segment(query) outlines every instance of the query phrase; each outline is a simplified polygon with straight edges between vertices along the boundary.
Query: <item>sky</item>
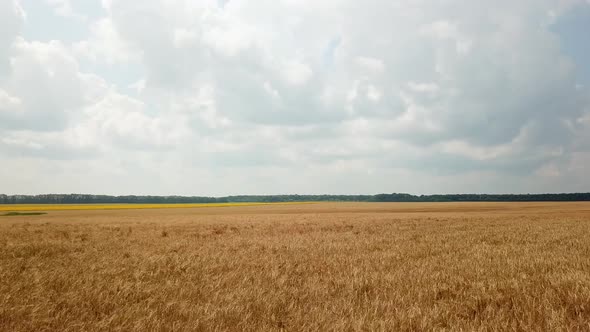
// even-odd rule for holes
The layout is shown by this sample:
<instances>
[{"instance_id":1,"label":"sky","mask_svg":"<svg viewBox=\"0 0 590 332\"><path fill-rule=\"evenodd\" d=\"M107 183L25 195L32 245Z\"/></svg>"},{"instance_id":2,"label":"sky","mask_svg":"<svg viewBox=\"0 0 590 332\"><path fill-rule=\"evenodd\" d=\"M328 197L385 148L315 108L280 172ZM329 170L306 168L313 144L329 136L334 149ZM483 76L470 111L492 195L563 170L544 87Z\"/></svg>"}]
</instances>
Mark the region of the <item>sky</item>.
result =
<instances>
[{"instance_id":1,"label":"sky","mask_svg":"<svg viewBox=\"0 0 590 332\"><path fill-rule=\"evenodd\" d=\"M465 193L590 192L590 0L499 0L491 2L455 0L0 0L0 193L13 194L66 193L180 195L286 194Z\"/></svg>"}]
</instances>

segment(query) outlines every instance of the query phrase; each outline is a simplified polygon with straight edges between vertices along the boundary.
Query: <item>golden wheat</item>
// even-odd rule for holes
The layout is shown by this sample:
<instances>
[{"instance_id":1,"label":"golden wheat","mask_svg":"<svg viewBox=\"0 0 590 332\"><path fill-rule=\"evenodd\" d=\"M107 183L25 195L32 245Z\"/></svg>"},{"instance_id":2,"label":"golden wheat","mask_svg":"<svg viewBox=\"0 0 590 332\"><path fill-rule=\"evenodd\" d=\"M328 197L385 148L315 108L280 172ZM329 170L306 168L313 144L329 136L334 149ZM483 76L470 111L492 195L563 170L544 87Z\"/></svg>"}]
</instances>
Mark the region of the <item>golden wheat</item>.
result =
<instances>
[{"instance_id":1,"label":"golden wheat","mask_svg":"<svg viewBox=\"0 0 590 332\"><path fill-rule=\"evenodd\" d=\"M196 209L51 212L47 215L0 218L0 331L429 331L568 331L590 330L590 203L466 204L327 204Z\"/></svg>"}]
</instances>

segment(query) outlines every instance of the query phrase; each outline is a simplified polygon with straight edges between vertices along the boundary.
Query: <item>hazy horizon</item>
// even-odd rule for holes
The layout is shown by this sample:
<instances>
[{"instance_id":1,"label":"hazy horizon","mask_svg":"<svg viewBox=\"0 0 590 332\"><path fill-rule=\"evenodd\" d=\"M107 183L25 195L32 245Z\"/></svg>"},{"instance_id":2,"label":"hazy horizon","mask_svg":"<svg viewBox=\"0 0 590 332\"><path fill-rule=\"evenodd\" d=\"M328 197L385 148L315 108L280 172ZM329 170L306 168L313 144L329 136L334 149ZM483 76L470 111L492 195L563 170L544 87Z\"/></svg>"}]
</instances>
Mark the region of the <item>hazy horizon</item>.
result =
<instances>
[{"instance_id":1,"label":"hazy horizon","mask_svg":"<svg viewBox=\"0 0 590 332\"><path fill-rule=\"evenodd\" d=\"M311 194L303 193L285 193L263 194L248 194L241 193L222 195L213 195L209 196L205 195L188 195L166 194L135 194L131 193L123 194L93 193L82 192L72 193L42 193L32 194L10 193L0 193L0 195L15 196L29 196L52 195L82 195L105 196L159 196L164 197L168 196L189 197L208 197L219 198L237 196L373 196L383 194L394 194L418 196L432 196L439 195L443 196L450 195L486 195L490 196L499 195L556 195L579 194L585 194L590 192L537 192L509 193L491 192L487 193L483 192L470 192L426 193L419 193L397 192L391 192L359 193L346 193L342 194L326 193Z\"/></svg>"},{"instance_id":2,"label":"hazy horizon","mask_svg":"<svg viewBox=\"0 0 590 332\"><path fill-rule=\"evenodd\" d=\"M590 10L590 0L548 0L498 1L486 4L463 0L438 1L382 0L277 1L213 0L0 0L0 191L9 194L67 193L204 196L300 194L344 194L407 193L419 195L457 193L574 193L590 191Z\"/></svg>"}]
</instances>

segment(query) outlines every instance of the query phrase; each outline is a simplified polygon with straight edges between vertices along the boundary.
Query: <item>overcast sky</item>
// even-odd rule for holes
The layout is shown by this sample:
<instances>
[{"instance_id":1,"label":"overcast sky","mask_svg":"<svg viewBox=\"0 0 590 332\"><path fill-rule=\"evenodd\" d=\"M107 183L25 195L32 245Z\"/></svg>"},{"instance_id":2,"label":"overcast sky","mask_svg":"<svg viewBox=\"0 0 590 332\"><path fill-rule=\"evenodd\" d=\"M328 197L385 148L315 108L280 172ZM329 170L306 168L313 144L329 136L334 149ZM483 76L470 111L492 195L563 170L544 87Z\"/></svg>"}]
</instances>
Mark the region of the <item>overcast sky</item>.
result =
<instances>
[{"instance_id":1,"label":"overcast sky","mask_svg":"<svg viewBox=\"0 0 590 332\"><path fill-rule=\"evenodd\" d=\"M16 194L65 193L215 195L301 193L373 194L383 192L436 193L590 192L590 0L499 0L486 2L467 0L59 0L0 0L0 193Z\"/></svg>"}]
</instances>

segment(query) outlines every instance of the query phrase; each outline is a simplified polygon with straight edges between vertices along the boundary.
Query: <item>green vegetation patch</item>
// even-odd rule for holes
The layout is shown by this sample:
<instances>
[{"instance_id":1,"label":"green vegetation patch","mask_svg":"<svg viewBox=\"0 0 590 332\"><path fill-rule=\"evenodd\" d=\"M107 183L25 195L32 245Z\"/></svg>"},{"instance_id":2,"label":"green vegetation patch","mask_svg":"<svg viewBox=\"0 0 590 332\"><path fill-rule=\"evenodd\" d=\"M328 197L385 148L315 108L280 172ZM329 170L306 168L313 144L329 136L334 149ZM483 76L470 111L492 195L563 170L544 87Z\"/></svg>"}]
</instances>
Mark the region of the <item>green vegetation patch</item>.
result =
<instances>
[{"instance_id":1,"label":"green vegetation patch","mask_svg":"<svg viewBox=\"0 0 590 332\"><path fill-rule=\"evenodd\" d=\"M48 214L45 212L7 212L7 213L0 215L1 216L5 217L8 216L28 216L37 215L41 215Z\"/></svg>"}]
</instances>

